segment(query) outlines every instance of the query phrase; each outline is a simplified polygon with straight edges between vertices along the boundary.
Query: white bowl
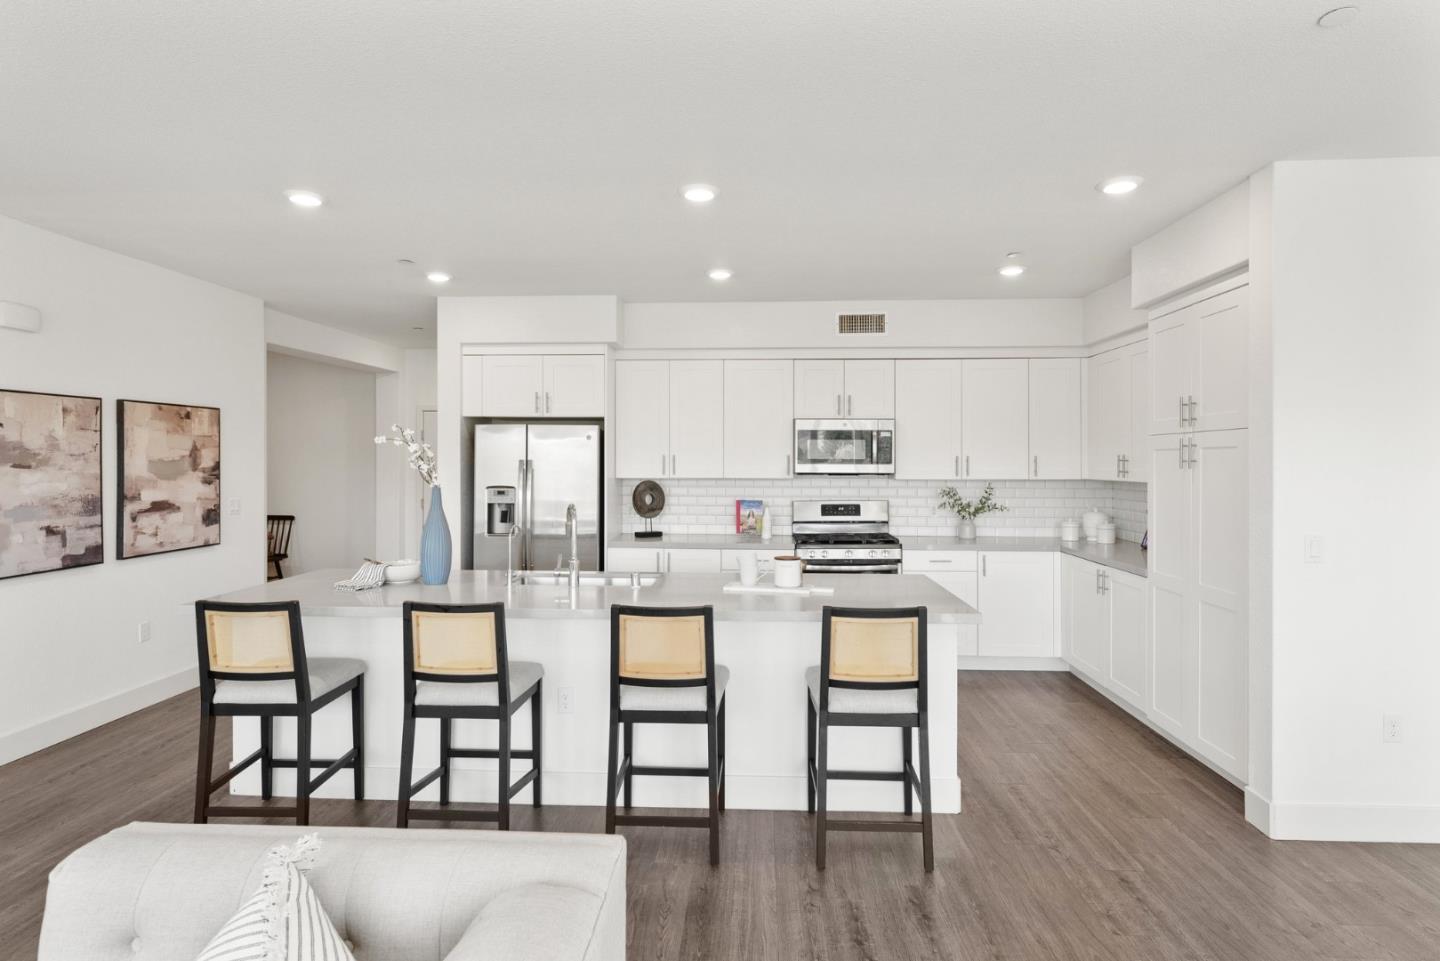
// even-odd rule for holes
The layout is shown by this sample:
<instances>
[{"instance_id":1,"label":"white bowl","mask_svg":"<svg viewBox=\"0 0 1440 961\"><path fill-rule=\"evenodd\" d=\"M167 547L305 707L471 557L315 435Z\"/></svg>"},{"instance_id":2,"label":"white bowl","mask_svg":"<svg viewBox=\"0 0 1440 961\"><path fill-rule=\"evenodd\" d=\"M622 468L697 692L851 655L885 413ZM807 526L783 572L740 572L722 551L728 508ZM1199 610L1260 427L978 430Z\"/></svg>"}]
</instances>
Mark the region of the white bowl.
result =
<instances>
[{"instance_id":1,"label":"white bowl","mask_svg":"<svg viewBox=\"0 0 1440 961\"><path fill-rule=\"evenodd\" d=\"M412 583L420 578L420 564L418 560L410 559L404 559L388 565L386 569L385 580L387 584L401 584Z\"/></svg>"}]
</instances>

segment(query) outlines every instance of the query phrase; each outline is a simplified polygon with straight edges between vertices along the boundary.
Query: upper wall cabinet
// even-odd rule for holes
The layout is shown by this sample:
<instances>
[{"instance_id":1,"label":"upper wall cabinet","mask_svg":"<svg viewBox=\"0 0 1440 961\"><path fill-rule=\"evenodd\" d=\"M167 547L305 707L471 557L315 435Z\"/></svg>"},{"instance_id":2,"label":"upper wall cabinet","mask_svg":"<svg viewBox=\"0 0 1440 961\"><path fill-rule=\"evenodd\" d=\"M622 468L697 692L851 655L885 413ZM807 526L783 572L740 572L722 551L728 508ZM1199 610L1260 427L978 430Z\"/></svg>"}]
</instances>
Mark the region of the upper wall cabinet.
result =
<instances>
[{"instance_id":1,"label":"upper wall cabinet","mask_svg":"<svg viewBox=\"0 0 1440 961\"><path fill-rule=\"evenodd\" d=\"M709 478L723 476L723 362L718 360L680 361L616 361L616 471L621 478L656 477Z\"/></svg>"},{"instance_id":2,"label":"upper wall cabinet","mask_svg":"<svg viewBox=\"0 0 1440 961\"><path fill-rule=\"evenodd\" d=\"M1028 361L1022 358L962 361L962 421L963 447L961 468L964 478L987 480L1022 479L1030 477Z\"/></svg>"},{"instance_id":3,"label":"upper wall cabinet","mask_svg":"<svg viewBox=\"0 0 1440 961\"><path fill-rule=\"evenodd\" d=\"M1028 362L1030 477L1041 479L1063 479L1081 477L1083 464L1082 361L1076 357L1050 359L1033 359Z\"/></svg>"},{"instance_id":4,"label":"upper wall cabinet","mask_svg":"<svg viewBox=\"0 0 1440 961\"><path fill-rule=\"evenodd\" d=\"M723 476L724 458L724 362L720 360L670 361L669 421L670 477L711 478Z\"/></svg>"},{"instance_id":5,"label":"upper wall cabinet","mask_svg":"<svg viewBox=\"0 0 1440 961\"><path fill-rule=\"evenodd\" d=\"M1151 366L1149 434L1242 428L1248 425L1248 287L1242 286L1151 319L1149 333Z\"/></svg>"},{"instance_id":6,"label":"upper wall cabinet","mask_svg":"<svg viewBox=\"0 0 1440 961\"><path fill-rule=\"evenodd\" d=\"M788 360L725 360L724 365L723 406L723 477L753 479L782 478L792 476L794 428L794 373L798 364Z\"/></svg>"},{"instance_id":7,"label":"upper wall cabinet","mask_svg":"<svg viewBox=\"0 0 1440 961\"><path fill-rule=\"evenodd\" d=\"M895 360L798 360L793 363L794 391L794 417L801 419L843 418L893 418L895 414Z\"/></svg>"},{"instance_id":8,"label":"upper wall cabinet","mask_svg":"<svg viewBox=\"0 0 1440 961\"><path fill-rule=\"evenodd\" d=\"M900 360L895 362L895 412L896 428L895 451L895 476L900 479L932 480L961 478L962 474L962 360Z\"/></svg>"},{"instance_id":9,"label":"upper wall cabinet","mask_svg":"<svg viewBox=\"0 0 1440 961\"><path fill-rule=\"evenodd\" d=\"M605 359L603 355L497 355L468 355L462 358L462 405L465 416L511 417L603 417L605 413Z\"/></svg>"},{"instance_id":10,"label":"upper wall cabinet","mask_svg":"<svg viewBox=\"0 0 1440 961\"><path fill-rule=\"evenodd\" d=\"M1092 479L1146 481L1149 465L1146 447L1149 421L1148 394L1149 363L1147 345L1142 342L1102 353L1088 359L1087 451L1085 476Z\"/></svg>"}]
</instances>

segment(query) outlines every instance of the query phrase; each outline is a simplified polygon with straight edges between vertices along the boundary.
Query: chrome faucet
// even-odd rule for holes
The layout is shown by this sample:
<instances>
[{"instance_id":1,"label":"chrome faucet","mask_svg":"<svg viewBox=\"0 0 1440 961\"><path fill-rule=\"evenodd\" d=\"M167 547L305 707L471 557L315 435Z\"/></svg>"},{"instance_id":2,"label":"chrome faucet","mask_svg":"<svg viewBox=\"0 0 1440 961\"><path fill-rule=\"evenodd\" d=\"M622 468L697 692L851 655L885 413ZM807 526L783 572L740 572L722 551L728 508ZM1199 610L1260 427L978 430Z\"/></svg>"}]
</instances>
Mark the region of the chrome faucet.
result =
<instances>
[{"instance_id":1,"label":"chrome faucet","mask_svg":"<svg viewBox=\"0 0 1440 961\"><path fill-rule=\"evenodd\" d=\"M570 549L569 572L569 584L572 592L578 587L579 579L578 534L578 512L575 504L571 503L566 507L566 534L569 539Z\"/></svg>"}]
</instances>

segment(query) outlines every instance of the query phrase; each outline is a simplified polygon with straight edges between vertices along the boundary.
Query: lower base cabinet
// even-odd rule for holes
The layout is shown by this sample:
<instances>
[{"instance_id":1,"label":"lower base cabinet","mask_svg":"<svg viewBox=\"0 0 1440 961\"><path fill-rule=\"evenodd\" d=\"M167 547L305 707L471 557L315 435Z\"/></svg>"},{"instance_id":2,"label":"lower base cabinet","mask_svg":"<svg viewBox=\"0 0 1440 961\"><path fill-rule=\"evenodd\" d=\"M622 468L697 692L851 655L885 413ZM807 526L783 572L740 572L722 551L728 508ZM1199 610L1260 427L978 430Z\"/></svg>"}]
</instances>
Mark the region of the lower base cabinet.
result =
<instances>
[{"instance_id":1,"label":"lower base cabinet","mask_svg":"<svg viewBox=\"0 0 1440 961\"><path fill-rule=\"evenodd\" d=\"M1146 708L1147 655L1149 650L1145 579L1071 556L1060 557L1064 616L1063 656L1070 665L1090 682L1139 711Z\"/></svg>"},{"instance_id":2,"label":"lower base cabinet","mask_svg":"<svg viewBox=\"0 0 1440 961\"><path fill-rule=\"evenodd\" d=\"M611 547L607 553L607 569L614 572L693 573L718 573L722 570L720 552L715 550L672 550L628 547L622 548Z\"/></svg>"},{"instance_id":3,"label":"lower base cabinet","mask_svg":"<svg viewBox=\"0 0 1440 961\"><path fill-rule=\"evenodd\" d=\"M975 551L913 551L904 553L903 570L905 574L924 574L938 585L978 610L979 606L978 571L977 555ZM975 656L978 652L978 626L965 624L958 629L957 656Z\"/></svg>"},{"instance_id":4,"label":"lower base cabinet","mask_svg":"<svg viewBox=\"0 0 1440 961\"><path fill-rule=\"evenodd\" d=\"M1055 626L1056 578L1056 555L1048 552L1009 552L983 551L978 553L979 569L977 607L983 618L978 630L978 654L982 656L1009 657L1055 657L1059 655Z\"/></svg>"}]
</instances>

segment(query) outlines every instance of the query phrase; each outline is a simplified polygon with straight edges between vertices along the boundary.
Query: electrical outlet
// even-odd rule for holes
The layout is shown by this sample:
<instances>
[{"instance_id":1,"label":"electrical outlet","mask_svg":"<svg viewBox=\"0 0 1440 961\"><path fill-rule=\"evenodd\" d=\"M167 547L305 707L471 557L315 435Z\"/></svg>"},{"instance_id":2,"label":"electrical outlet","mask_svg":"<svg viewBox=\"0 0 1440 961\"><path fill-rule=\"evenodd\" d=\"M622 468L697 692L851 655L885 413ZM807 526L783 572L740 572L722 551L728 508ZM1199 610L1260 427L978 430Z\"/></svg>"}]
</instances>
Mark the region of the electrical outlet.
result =
<instances>
[{"instance_id":1,"label":"electrical outlet","mask_svg":"<svg viewBox=\"0 0 1440 961\"><path fill-rule=\"evenodd\" d=\"M1305 562L1311 564L1319 564L1324 562L1325 550L1324 537L1319 534L1306 534L1304 540L1304 546Z\"/></svg>"},{"instance_id":2,"label":"electrical outlet","mask_svg":"<svg viewBox=\"0 0 1440 961\"><path fill-rule=\"evenodd\" d=\"M1381 739L1386 743L1398 743L1402 741L1401 717L1396 714L1384 714L1382 720L1383 730Z\"/></svg>"},{"instance_id":3,"label":"electrical outlet","mask_svg":"<svg viewBox=\"0 0 1440 961\"><path fill-rule=\"evenodd\" d=\"M560 687L557 691L557 707L558 713L565 714L573 713L574 705L573 701L574 695L574 689L570 687Z\"/></svg>"},{"instance_id":4,"label":"electrical outlet","mask_svg":"<svg viewBox=\"0 0 1440 961\"><path fill-rule=\"evenodd\" d=\"M142 644L147 643L151 637L151 623L148 621L143 621L139 623L137 632L138 638L138 642Z\"/></svg>"},{"instance_id":5,"label":"electrical outlet","mask_svg":"<svg viewBox=\"0 0 1440 961\"><path fill-rule=\"evenodd\" d=\"M241 514L242 505L240 498L232 497L227 499L226 504L226 510L229 515L234 516Z\"/></svg>"}]
</instances>

